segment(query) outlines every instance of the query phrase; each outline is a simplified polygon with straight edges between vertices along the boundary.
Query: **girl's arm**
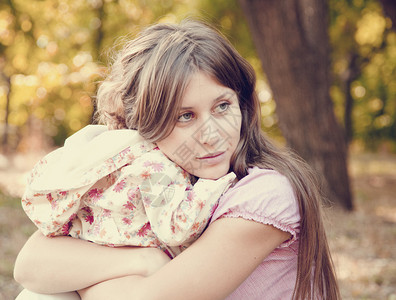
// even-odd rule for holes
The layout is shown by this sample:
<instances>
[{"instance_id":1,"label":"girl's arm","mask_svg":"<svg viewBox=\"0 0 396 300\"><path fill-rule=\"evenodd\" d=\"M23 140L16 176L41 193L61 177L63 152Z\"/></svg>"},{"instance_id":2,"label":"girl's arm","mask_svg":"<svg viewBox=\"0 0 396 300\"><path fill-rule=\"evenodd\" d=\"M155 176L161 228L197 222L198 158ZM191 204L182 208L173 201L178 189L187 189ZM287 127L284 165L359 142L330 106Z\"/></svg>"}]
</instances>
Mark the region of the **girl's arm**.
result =
<instances>
[{"instance_id":1,"label":"girl's arm","mask_svg":"<svg viewBox=\"0 0 396 300\"><path fill-rule=\"evenodd\" d=\"M276 247L289 238L290 234L279 230L274 227L238 218L223 218L212 223L200 238L191 246L181 254L152 275L145 278L136 276L125 277L113 280L106 281L80 292L83 300L115 299L223 299L239 286L254 270Z\"/></svg>"},{"instance_id":2,"label":"girl's arm","mask_svg":"<svg viewBox=\"0 0 396 300\"><path fill-rule=\"evenodd\" d=\"M14 276L16 281L26 288L34 292L41 293L56 293L81 289L96 283L106 280L133 274L139 274L145 276L151 274L170 259L160 250L153 248L126 247L114 248L97 245L86 241L64 236L50 238L43 236L38 230L26 243L20 252L15 263Z\"/></svg>"}]
</instances>

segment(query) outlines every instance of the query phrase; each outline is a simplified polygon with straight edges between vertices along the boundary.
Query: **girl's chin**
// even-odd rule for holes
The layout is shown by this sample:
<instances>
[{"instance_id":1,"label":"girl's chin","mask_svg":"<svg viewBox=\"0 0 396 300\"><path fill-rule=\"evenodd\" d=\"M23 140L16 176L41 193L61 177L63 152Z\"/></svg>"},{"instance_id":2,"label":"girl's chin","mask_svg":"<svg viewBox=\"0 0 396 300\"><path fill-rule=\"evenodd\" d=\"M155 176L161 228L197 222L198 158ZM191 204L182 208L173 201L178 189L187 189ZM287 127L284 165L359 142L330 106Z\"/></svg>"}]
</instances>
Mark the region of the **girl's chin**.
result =
<instances>
[{"instance_id":1,"label":"girl's chin","mask_svg":"<svg viewBox=\"0 0 396 300\"><path fill-rule=\"evenodd\" d=\"M192 174L195 176L204 179L216 180L224 176L228 173L228 169L226 170L211 170L208 168L209 169L196 171Z\"/></svg>"}]
</instances>

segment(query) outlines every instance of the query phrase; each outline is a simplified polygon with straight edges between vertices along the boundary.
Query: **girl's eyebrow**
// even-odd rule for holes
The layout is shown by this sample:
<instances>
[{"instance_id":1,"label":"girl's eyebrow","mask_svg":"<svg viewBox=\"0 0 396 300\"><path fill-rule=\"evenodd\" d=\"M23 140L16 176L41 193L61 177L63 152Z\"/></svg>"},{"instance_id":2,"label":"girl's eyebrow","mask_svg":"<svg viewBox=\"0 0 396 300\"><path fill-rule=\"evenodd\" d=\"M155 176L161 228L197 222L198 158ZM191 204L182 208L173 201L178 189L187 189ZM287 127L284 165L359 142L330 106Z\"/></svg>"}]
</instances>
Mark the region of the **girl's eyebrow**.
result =
<instances>
[{"instance_id":1,"label":"girl's eyebrow","mask_svg":"<svg viewBox=\"0 0 396 300\"><path fill-rule=\"evenodd\" d=\"M220 100L226 96L231 96L231 97L235 96L235 92L231 91L227 91L223 93L214 99L213 102L217 102L216 101ZM184 110L188 110L194 108L190 106L191 107L182 107L179 109Z\"/></svg>"}]
</instances>

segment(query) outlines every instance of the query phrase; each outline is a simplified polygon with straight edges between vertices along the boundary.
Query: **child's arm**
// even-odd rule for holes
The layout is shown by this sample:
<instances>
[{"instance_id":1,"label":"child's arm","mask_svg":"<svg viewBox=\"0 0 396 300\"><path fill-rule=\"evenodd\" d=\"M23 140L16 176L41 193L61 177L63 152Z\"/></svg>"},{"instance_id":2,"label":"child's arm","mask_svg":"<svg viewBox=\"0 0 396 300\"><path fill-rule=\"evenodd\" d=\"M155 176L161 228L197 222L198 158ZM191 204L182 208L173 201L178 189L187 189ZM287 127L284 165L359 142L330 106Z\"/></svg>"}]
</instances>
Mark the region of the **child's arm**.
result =
<instances>
[{"instance_id":1,"label":"child's arm","mask_svg":"<svg viewBox=\"0 0 396 300\"><path fill-rule=\"evenodd\" d=\"M164 264L168 262L169 258L161 251L155 248L126 247L114 248L98 245L85 241L68 237L60 237L50 238L43 236L41 233L37 232L32 235L20 252L15 263L14 276L17 282L29 290L40 293L56 293L77 290L105 280L133 274L147 275L153 273Z\"/></svg>"}]
</instances>

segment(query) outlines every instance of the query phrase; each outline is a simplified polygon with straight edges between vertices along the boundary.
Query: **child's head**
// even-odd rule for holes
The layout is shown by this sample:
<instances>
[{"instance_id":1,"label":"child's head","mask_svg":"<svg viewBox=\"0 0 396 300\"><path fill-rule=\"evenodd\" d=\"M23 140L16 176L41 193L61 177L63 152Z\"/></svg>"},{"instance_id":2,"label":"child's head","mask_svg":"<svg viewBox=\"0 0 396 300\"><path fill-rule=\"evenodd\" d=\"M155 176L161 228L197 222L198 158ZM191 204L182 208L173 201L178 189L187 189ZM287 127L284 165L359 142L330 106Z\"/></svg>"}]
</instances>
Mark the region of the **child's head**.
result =
<instances>
[{"instance_id":1,"label":"child's head","mask_svg":"<svg viewBox=\"0 0 396 300\"><path fill-rule=\"evenodd\" d=\"M187 20L178 25L168 24L156 24L144 30L133 40L126 44L113 63L110 74L99 87L97 98L97 104L99 120L107 124L111 130L124 128L137 129L142 136L151 142L159 142L171 134L178 120L184 92L194 74L201 72L209 76L221 85L234 91L237 96L242 117L242 121L239 144L236 148L234 160L239 160L244 166L238 169L246 169L246 154L250 148L249 144L250 136L260 128L258 114L258 102L254 91L255 85L255 75L253 69L238 53L223 36L209 26L197 21ZM239 152L245 153L238 159Z\"/></svg>"}]
</instances>

